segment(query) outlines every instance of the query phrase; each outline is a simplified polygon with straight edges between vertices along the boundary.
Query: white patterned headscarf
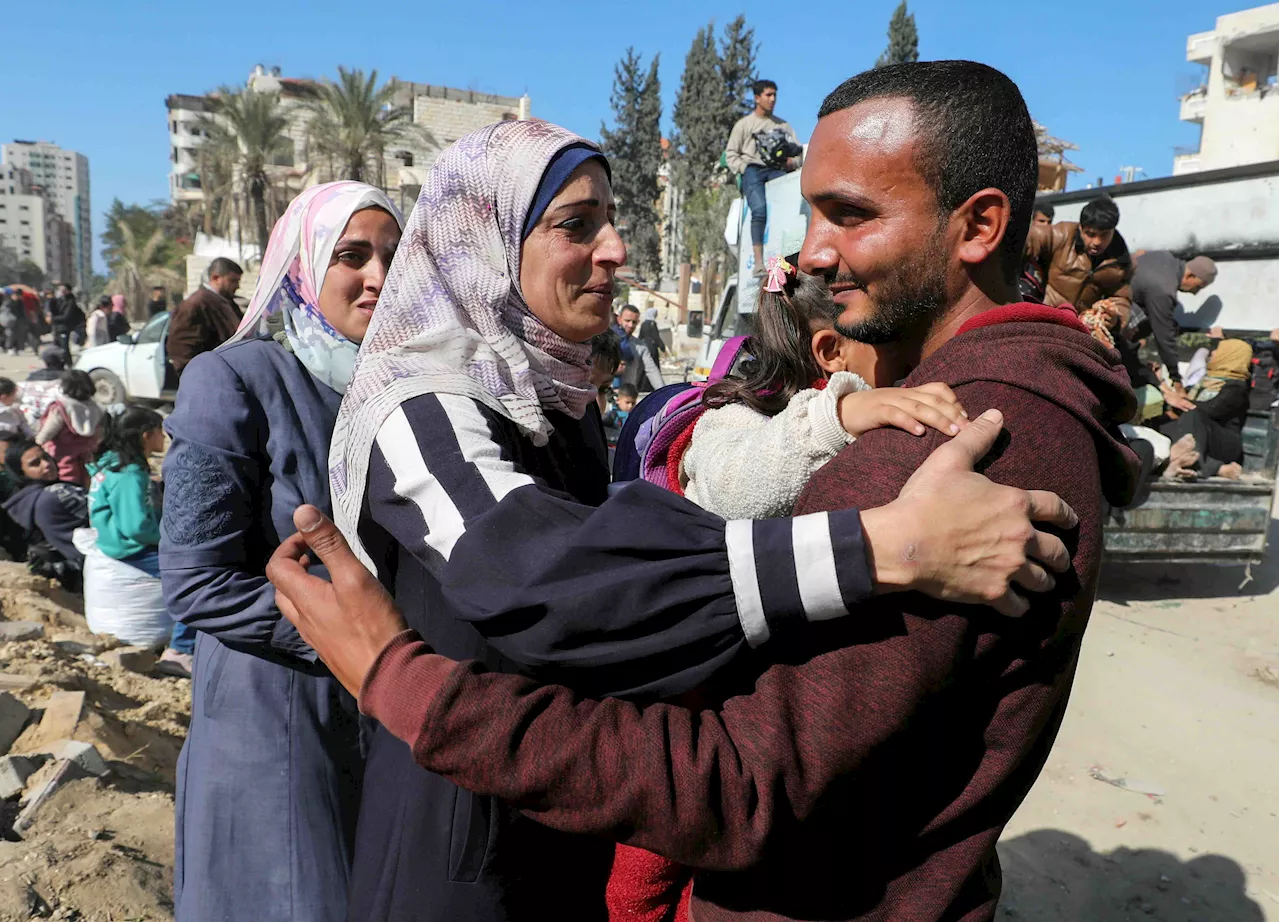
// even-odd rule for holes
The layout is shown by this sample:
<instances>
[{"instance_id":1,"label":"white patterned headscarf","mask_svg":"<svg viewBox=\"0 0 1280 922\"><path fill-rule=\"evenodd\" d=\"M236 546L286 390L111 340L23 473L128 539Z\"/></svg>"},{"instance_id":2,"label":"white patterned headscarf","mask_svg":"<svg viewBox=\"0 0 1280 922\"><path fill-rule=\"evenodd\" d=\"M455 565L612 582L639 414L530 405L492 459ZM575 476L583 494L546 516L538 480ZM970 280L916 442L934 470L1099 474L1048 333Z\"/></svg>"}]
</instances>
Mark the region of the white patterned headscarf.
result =
<instances>
[{"instance_id":1,"label":"white patterned headscarf","mask_svg":"<svg viewBox=\"0 0 1280 922\"><path fill-rule=\"evenodd\" d=\"M519 287L522 229L545 170L561 149L593 144L558 126L539 120L505 121L466 135L441 154L428 173L385 284L337 419L329 457L335 521L362 554L355 536L373 442L386 418L404 401L430 392L470 397L516 424L535 444L544 445L553 430L546 413L555 410L580 419L597 392L589 384L590 345L569 342L550 330L530 312Z\"/></svg>"},{"instance_id":2,"label":"white patterned headscarf","mask_svg":"<svg viewBox=\"0 0 1280 922\"><path fill-rule=\"evenodd\" d=\"M331 326L317 306L334 248L354 213L372 207L388 212L402 228L405 221L382 189L354 181L339 181L312 186L297 196L274 226L246 315L229 343L260 334L265 319L283 310L284 332L295 355L314 376L338 392L343 392L349 383L359 347Z\"/></svg>"}]
</instances>

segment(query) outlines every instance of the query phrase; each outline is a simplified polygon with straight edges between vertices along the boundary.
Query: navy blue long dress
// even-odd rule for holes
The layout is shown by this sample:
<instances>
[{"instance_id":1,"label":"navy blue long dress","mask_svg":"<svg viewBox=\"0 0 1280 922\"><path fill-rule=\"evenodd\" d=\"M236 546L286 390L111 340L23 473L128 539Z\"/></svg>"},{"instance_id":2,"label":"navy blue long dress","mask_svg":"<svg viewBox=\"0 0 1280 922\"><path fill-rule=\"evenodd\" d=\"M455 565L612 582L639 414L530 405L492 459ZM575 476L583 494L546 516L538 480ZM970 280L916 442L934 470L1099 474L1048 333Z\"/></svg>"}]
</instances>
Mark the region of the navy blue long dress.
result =
<instances>
[{"instance_id":1,"label":"navy blue long dress","mask_svg":"<svg viewBox=\"0 0 1280 922\"><path fill-rule=\"evenodd\" d=\"M165 425L173 441L164 464L166 492L160 554L163 586L170 615L199 630L195 654L192 719L177 771L175 898L177 922L339 922L343 917L363 766L355 704L275 606L274 590L264 576L265 563L282 539L293 533L292 512L303 502L329 510L328 446L342 396L314 378L290 352L269 338L238 343L197 357L184 371L175 412Z\"/></svg>"}]
</instances>

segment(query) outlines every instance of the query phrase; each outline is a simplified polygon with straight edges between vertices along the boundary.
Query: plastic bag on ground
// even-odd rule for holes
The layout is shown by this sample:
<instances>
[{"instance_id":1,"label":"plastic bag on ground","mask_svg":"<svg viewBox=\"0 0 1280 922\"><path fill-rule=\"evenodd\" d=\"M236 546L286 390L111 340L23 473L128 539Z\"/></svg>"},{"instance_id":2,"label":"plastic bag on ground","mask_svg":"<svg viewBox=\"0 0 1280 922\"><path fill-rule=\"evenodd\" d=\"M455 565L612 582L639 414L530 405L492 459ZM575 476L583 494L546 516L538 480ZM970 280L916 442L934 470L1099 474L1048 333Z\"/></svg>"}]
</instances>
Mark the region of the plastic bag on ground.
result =
<instances>
[{"instance_id":1,"label":"plastic bag on ground","mask_svg":"<svg viewBox=\"0 0 1280 922\"><path fill-rule=\"evenodd\" d=\"M82 528L74 531L73 542L85 558L83 570L84 612L91 632L114 635L126 644L138 646L162 646L169 640L173 625L165 607L160 580L127 563L110 557L97 548L95 528Z\"/></svg>"}]
</instances>

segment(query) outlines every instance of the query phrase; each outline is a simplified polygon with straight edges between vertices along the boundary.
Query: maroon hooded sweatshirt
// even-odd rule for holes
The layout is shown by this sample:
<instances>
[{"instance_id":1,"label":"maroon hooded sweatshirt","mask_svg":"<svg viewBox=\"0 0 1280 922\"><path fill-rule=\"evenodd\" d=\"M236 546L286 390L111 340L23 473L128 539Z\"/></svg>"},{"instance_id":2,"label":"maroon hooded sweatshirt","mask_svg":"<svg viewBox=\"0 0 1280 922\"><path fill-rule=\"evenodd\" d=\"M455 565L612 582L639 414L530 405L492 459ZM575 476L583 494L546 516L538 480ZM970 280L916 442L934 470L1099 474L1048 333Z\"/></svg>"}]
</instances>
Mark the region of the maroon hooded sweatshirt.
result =
<instances>
[{"instance_id":1,"label":"maroon hooded sweatshirt","mask_svg":"<svg viewBox=\"0 0 1280 922\"><path fill-rule=\"evenodd\" d=\"M980 314L918 367L905 384L949 383L972 416L994 406L1005 414L1005 432L982 469L992 480L1021 488L1054 490L1078 512L1080 525L1067 539L1073 568L1019 620L910 593L879 597L854 617L808 626L792 650L763 670L752 689L698 713L674 705L584 700L571 691L437 657L413 632L404 632L381 653L362 690L360 706L411 745L419 764L475 792L500 796L555 829L612 837L698 868L691 910L694 920L983 920L992 918L1002 884L995 842L1043 767L1062 720L1100 570L1104 501L1122 506L1132 494L1137 463L1114 429L1133 415L1134 398L1118 355L1091 338L1072 314L1044 306L1010 305ZM886 505L943 438L883 429L865 434L814 475L795 512Z\"/></svg>"}]
</instances>

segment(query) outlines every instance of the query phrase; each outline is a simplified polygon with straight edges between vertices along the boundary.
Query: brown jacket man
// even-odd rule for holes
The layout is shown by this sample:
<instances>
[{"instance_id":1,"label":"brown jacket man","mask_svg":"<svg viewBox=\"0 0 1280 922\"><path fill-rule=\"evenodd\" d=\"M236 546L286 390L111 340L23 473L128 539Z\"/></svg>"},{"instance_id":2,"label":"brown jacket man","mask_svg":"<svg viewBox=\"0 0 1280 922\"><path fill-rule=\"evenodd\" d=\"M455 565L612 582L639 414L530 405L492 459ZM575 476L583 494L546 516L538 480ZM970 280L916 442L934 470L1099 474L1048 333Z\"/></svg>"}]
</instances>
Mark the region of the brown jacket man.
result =
<instances>
[{"instance_id":1,"label":"brown jacket man","mask_svg":"<svg viewBox=\"0 0 1280 922\"><path fill-rule=\"evenodd\" d=\"M209 265L209 281L192 294L173 311L167 335L167 349L168 359L179 374L195 356L215 349L233 335L241 320L240 312L231 299L239 285L242 269L229 259L219 257Z\"/></svg>"},{"instance_id":2,"label":"brown jacket man","mask_svg":"<svg viewBox=\"0 0 1280 922\"><path fill-rule=\"evenodd\" d=\"M1032 226L1027 238L1026 256L1040 266L1046 276L1044 303L1049 305L1070 304L1081 314L1099 300L1112 299L1121 322L1127 322L1131 300L1130 281L1133 271L1133 264L1123 237L1116 230L1110 244L1095 260L1087 253L1076 222L1060 222L1049 227Z\"/></svg>"}]
</instances>

